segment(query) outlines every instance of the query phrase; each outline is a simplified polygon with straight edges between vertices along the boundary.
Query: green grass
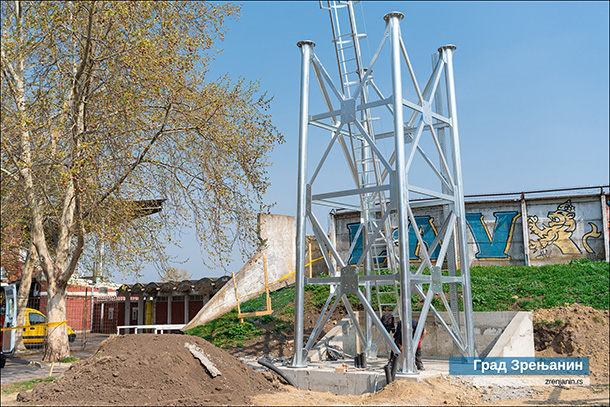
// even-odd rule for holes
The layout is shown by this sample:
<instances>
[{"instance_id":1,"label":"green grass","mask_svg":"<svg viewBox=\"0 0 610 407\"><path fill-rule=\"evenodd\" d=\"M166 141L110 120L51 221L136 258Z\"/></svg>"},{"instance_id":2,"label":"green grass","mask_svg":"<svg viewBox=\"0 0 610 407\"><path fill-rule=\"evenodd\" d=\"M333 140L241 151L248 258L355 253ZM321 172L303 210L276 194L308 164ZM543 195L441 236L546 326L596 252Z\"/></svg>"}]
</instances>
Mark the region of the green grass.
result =
<instances>
[{"instance_id":1,"label":"green grass","mask_svg":"<svg viewBox=\"0 0 610 407\"><path fill-rule=\"evenodd\" d=\"M49 378L36 379L28 381L22 382L11 383L2 385L2 394L10 394L32 389L35 384L42 382L49 382L53 381L56 377L47 377Z\"/></svg>"},{"instance_id":2,"label":"green grass","mask_svg":"<svg viewBox=\"0 0 610 407\"><path fill-rule=\"evenodd\" d=\"M586 259L577 259L568 264L551 265L538 267L508 266L471 267L471 283L474 311L534 310L576 303L598 309L610 309L609 298L609 264L605 262L592 262ZM230 345L240 346L249 339L262 336L265 332L262 326L271 323L270 328L278 332L292 325L294 318L294 288L290 287L271 293L273 315L254 318L244 318L244 324L240 324L235 310L207 324L193 328L185 333L202 337L218 346ZM306 309L321 310L330 292L329 285L308 285L304 288L310 298L305 304ZM264 309L266 302L265 293L241 305L242 312L250 312ZM421 310L423 302L419 296L413 295L411 301L414 312ZM364 309L354 294L348 294L349 301L355 310ZM432 303L438 311L446 310L440 298L433 298ZM372 287L372 306L377 311L377 295ZM382 302L389 302L394 295L389 293L383 293ZM384 286L384 290L393 292L393 286ZM444 283L442 291L449 292L449 286ZM423 274L430 274L425 269Z\"/></svg>"},{"instance_id":3,"label":"green grass","mask_svg":"<svg viewBox=\"0 0 610 407\"><path fill-rule=\"evenodd\" d=\"M255 337L261 336L264 332L254 324L253 318L244 318L244 324L240 323L237 317L237 310L234 310L206 324L195 327L184 332L187 334L201 337L217 346L223 346L227 345L236 346L243 346L243 342Z\"/></svg>"},{"instance_id":4,"label":"green grass","mask_svg":"<svg viewBox=\"0 0 610 407\"><path fill-rule=\"evenodd\" d=\"M548 327L559 327L563 325L565 323L557 318L555 321L547 321L543 320L537 321L534 323L537 325L542 325Z\"/></svg>"},{"instance_id":5,"label":"green grass","mask_svg":"<svg viewBox=\"0 0 610 407\"><path fill-rule=\"evenodd\" d=\"M592 262L586 259L579 259L567 264L552 265L537 267L513 266L495 267L472 267L471 272L471 284L473 295L473 311L497 311L508 310L516 307L523 310L532 310L549 308L566 304L577 303L599 309L609 309L609 266L607 262Z\"/></svg>"},{"instance_id":6,"label":"green grass","mask_svg":"<svg viewBox=\"0 0 610 407\"><path fill-rule=\"evenodd\" d=\"M65 358L61 360L59 360L59 363L71 363L77 361L81 360L80 359L76 357L72 356Z\"/></svg>"}]
</instances>

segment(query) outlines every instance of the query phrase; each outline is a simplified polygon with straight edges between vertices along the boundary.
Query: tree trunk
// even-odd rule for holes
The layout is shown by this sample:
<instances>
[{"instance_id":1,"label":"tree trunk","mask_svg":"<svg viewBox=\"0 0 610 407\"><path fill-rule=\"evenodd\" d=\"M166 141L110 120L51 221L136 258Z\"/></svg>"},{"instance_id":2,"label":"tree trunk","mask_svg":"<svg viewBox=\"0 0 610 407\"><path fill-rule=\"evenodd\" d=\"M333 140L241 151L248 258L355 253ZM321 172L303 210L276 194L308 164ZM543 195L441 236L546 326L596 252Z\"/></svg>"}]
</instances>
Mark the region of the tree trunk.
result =
<instances>
[{"instance_id":1,"label":"tree trunk","mask_svg":"<svg viewBox=\"0 0 610 407\"><path fill-rule=\"evenodd\" d=\"M36 259L36 251L35 246L31 243L26 262L21 273L20 286L17 299L17 320L16 322L17 326L25 325L25 313L29 297L32 277L32 273ZM16 350L25 350L25 346L23 342L22 328L15 331L15 338Z\"/></svg>"},{"instance_id":2,"label":"tree trunk","mask_svg":"<svg viewBox=\"0 0 610 407\"><path fill-rule=\"evenodd\" d=\"M70 356L67 331L67 324L63 324L57 326L49 327L47 333L47 341L43 361L50 362L55 362ZM47 289L48 299L48 322L50 323L66 321L66 294L67 284L59 284L49 281Z\"/></svg>"},{"instance_id":3,"label":"tree trunk","mask_svg":"<svg viewBox=\"0 0 610 407\"><path fill-rule=\"evenodd\" d=\"M31 266L28 273L28 264L27 262L21 273L21 284L19 287L19 292L17 295L17 326L25 325L25 310L28 305L28 300L30 297L30 287L32 284L32 270ZM23 329L15 329L15 349L20 350L25 350L25 346L23 343Z\"/></svg>"}]
</instances>

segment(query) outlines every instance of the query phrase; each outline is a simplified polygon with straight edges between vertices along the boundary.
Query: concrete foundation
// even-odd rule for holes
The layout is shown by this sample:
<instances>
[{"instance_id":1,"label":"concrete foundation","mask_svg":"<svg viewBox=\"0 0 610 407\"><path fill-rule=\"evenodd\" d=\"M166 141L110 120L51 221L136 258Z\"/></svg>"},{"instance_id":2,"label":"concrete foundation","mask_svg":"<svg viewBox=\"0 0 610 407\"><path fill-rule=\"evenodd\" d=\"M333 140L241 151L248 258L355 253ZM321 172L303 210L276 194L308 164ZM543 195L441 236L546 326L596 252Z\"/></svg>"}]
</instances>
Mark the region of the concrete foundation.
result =
<instances>
[{"instance_id":1,"label":"concrete foundation","mask_svg":"<svg viewBox=\"0 0 610 407\"><path fill-rule=\"evenodd\" d=\"M362 349L349 318L344 318L329 332L309 354L307 367L303 368L280 367L284 373L294 381L300 389L324 392L328 391L338 395L376 392L387 384L384 368L388 361L388 349L383 341L378 344L377 357L367 359L367 369L355 369L353 357ZM532 316L532 312L475 312L474 316L477 351L479 356L508 357L512 356L535 357ZM449 356L462 356L453 345L449 335L432 313L426 321L426 329L428 333L422 344L423 363L426 369L416 374L397 374L396 380L410 380L419 381L449 374ZM343 349L346 355L344 360L332 361L325 361L325 349L327 344L339 346ZM349 366L347 371L336 371L345 365ZM420 317L418 313L414 313L414 318ZM379 333L375 329L374 338Z\"/></svg>"},{"instance_id":2,"label":"concrete foundation","mask_svg":"<svg viewBox=\"0 0 610 407\"><path fill-rule=\"evenodd\" d=\"M330 392L337 395L373 393L387 385L384 367L388 362L387 348L382 342L378 347L378 356L367 358L367 367L363 369L355 369L354 356L362 349L349 318L344 318L309 352L307 368L295 368L275 364L283 373L294 381L299 389L311 390L321 392ZM501 357L520 356L535 357L534 348L532 312L475 312L474 317L478 356ZM426 322L427 335L422 344L423 361L425 370L421 371L416 374L397 374L396 380L408 380L417 381L449 375L449 356L463 356L454 349L451 339L434 315L430 315ZM328 344L341 347L344 351L346 358L335 361L326 361L326 348ZM500 383L507 386L513 386L514 378L494 378L484 378L490 383ZM245 363L257 370L266 369L257 363L255 358L241 358ZM463 376L463 378L474 382L482 379L477 377ZM346 364L348 371L341 371ZM415 318L419 317L419 313L414 313ZM357 313L360 318L362 313ZM376 330L373 337L377 336Z\"/></svg>"},{"instance_id":3,"label":"concrete foundation","mask_svg":"<svg viewBox=\"0 0 610 407\"><path fill-rule=\"evenodd\" d=\"M344 360L312 363L305 368L280 367L283 373L292 379L300 389L322 392L330 392L337 395L373 393L384 387L387 383L383 366L387 364L387 357L367 360L367 369L355 369L353 360ZM425 370L414 375L396 374L396 380L409 380L420 381L449 374L449 365L448 360L424 358ZM335 368L341 368L342 364L350 366L346 372L337 372Z\"/></svg>"},{"instance_id":4,"label":"concrete foundation","mask_svg":"<svg viewBox=\"0 0 610 407\"><path fill-rule=\"evenodd\" d=\"M534 356L534 346L532 312L505 311L503 312L474 312L475 338L477 352L478 356ZM362 346L350 319L346 317L335 326L310 352L308 356L308 362L317 362L325 359L327 345L339 346L348 356L353 357L361 351ZM445 329L431 312L426 319L425 326L427 334L421 345L423 355L439 358L443 358L463 356ZM389 353L389 348L380 335L375 325L373 331L376 347L368 357L387 357ZM446 312L439 313L445 321L450 320ZM363 312L357 312L361 324L363 324ZM413 312L414 321L419 319L419 312Z\"/></svg>"}]
</instances>

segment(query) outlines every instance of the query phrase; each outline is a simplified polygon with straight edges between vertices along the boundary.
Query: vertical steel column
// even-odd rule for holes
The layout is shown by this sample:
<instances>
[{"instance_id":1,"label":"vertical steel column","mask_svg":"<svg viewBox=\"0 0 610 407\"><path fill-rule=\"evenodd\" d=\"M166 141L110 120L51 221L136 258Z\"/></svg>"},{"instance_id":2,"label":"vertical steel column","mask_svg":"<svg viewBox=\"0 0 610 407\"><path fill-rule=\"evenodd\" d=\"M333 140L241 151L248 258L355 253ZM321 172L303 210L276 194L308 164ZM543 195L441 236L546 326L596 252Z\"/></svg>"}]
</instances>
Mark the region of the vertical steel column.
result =
<instances>
[{"instance_id":1,"label":"vertical steel column","mask_svg":"<svg viewBox=\"0 0 610 407\"><path fill-rule=\"evenodd\" d=\"M296 235L295 296L295 321L294 358L291 367L305 367L306 363L303 359L303 330L305 270L304 265L306 237L306 218L308 201L306 180L307 172L307 139L309 120L308 108L309 104L309 89L310 61L315 43L311 41L300 41L296 45L301 48L302 55L301 70L299 128L298 184L297 218Z\"/></svg>"},{"instance_id":2,"label":"vertical steel column","mask_svg":"<svg viewBox=\"0 0 610 407\"><path fill-rule=\"evenodd\" d=\"M606 196L604 192L603 187L601 187L600 195L601 205L602 219L602 223L604 247L604 254L606 262L610 261L610 257L609 242L610 238L608 229L607 224L608 226L608 216L606 200Z\"/></svg>"},{"instance_id":3,"label":"vertical steel column","mask_svg":"<svg viewBox=\"0 0 610 407\"><path fill-rule=\"evenodd\" d=\"M446 256L448 272L448 276L453 277L457 277L457 261L455 239L453 232L448 242L442 244L447 244L448 248ZM454 316L456 323L456 327L459 331L460 325L458 283L449 283L450 311ZM447 146L447 140L444 127L440 127L437 131L442 154L448 163L450 158ZM437 114L444 115L443 98L442 87L438 87L435 93L434 100ZM443 205L443 219L446 220L454 206ZM440 58L440 52L432 54L432 69L434 70ZM446 194L454 193L443 183L441 183L442 192ZM441 173L448 178L448 174L444 167L441 167ZM455 225L450 225L451 229L452 227L455 233ZM454 342L454 349L458 349ZM454 162L453 158L450 162Z\"/></svg>"},{"instance_id":4,"label":"vertical steel column","mask_svg":"<svg viewBox=\"0 0 610 407\"><path fill-rule=\"evenodd\" d=\"M390 26L391 61L393 100L394 122L396 160L396 186L397 190L399 246L400 263L399 267L400 273L400 284L401 288L400 303L402 318L402 350L400 360L400 372L407 373L415 373L414 362L412 330L411 288L408 233L408 211L409 199L405 152L402 86L400 36L400 21L405 16L399 12L392 12L385 15L384 19Z\"/></svg>"},{"instance_id":5,"label":"vertical steel column","mask_svg":"<svg viewBox=\"0 0 610 407\"><path fill-rule=\"evenodd\" d=\"M529 267L531 265L530 261L529 250L529 238L528 225L527 218L528 220L527 210L527 206L524 192L521 195L521 221L522 227L523 245L524 259L525 265Z\"/></svg>"},{"instance_id":6,"label":"vertical steel column","mask_svg":"<svg viewBox=\"0 0 610 407\"><path fill-rule=\"evenodd\" d=\"M451 123L451 130L452 144L454 151L455 164L456 202L455 207L458 223L460 265L462 280L463 303L468 352L468 356L472 357L476 356L476 352L474 340L474 326L472 308L472 295L471 290L467 236L467 228L465 216L464 194L462 181L461 162L455 90L453 67L453 52L457 47L454 45L447 45L438 49L446 63L446 73L445 71L449 116Z\"/></svg>"}]
</instances>

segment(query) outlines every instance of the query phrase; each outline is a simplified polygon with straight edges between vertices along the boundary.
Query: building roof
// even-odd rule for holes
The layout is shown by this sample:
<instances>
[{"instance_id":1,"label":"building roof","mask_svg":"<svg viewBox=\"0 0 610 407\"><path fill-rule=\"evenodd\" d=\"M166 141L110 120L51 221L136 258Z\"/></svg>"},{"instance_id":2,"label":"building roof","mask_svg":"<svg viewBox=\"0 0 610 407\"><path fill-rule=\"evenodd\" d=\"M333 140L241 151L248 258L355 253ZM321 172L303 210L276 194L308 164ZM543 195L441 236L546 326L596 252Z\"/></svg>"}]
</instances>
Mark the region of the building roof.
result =
<instances>
[{"instance_id":1,"label":"building roof","mask_svg":"<svg viewBox=\"0 0 610 407\"><path fill-rule=\"evenodd\" d=\"M173 293L190 294L194 295L203 294L208 294L213 295L232 278L229 276L223 276L218 278L209 278L205 277L198 280L190 280L163 282L152 282L145 284L141 283L129 284L123 284L117 291L117 296L136 295L144 294L148 296L169 295Z\"/></svg>"}]
</instances>

